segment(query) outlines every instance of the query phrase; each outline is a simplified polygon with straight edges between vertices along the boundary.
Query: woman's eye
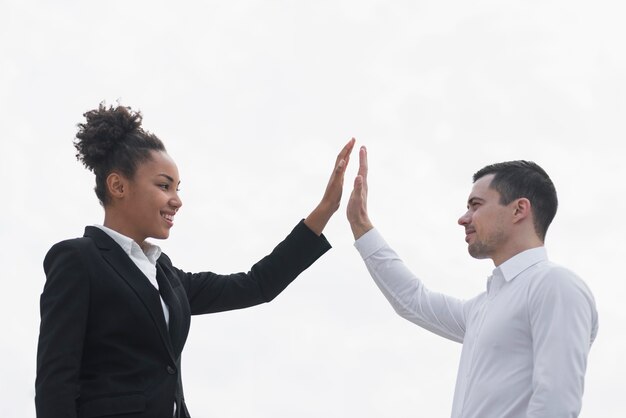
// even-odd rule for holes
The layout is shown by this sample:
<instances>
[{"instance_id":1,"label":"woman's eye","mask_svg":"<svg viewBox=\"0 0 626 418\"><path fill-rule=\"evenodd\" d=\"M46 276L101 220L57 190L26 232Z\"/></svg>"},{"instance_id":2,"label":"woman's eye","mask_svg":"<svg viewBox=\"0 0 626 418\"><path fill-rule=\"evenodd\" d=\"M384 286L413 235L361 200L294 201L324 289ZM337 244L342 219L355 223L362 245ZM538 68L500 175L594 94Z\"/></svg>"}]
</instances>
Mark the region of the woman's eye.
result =
<instances>
[{"instance_id":1,"label":"woman's eye","mask_svg":"<svg viewBox=\"0 0 626 418\"><path fill-rule=\"evenodd\" d=\"M159 187L164 190L168 190L169 189L169 185L167 184L160 184Z\"/></svg>"}]
</instances>

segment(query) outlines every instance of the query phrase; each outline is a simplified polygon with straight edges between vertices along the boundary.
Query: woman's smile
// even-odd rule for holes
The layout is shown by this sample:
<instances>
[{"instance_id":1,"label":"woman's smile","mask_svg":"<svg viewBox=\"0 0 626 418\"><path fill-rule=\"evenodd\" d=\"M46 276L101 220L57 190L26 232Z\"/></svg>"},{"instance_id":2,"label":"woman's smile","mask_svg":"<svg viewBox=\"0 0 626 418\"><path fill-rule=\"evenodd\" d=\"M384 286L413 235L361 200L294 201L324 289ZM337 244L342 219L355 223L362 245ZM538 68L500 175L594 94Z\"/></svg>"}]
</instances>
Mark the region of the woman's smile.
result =
<instances>
[{"instance_id":1,"label":"woman's smile","mask_svg":"<svg viewBox=\"0 0 626 418\"><path fill-rule=\"evenodd\" d=\"M173 223L175 213L169 213L161 212L161 217L165 220L167 224L170 228L173 226L174 222Z\"/></svg>"}]
</instances>

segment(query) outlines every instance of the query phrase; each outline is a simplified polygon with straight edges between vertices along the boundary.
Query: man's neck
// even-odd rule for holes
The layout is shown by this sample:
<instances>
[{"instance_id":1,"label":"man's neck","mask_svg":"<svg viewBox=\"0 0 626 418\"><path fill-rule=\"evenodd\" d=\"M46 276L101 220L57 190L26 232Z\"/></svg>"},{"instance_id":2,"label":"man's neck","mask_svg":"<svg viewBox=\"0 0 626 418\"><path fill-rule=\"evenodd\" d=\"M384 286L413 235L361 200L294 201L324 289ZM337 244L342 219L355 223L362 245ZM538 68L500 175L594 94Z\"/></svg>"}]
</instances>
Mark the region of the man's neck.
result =
<instances>
[{"instance_id":1,"label":"man's neck","mask_svg":"<svg viewBox=\"0 0 626 418\"><path fill-rule=\"evenodd\" d=\"M533 248L542 247L545 243L537 237L530 238L532 239L521 240L517 242L512 242L501 250L494 254L491 258L496 268L511 258L525 251Z\"/></svg>"}]
</instances>

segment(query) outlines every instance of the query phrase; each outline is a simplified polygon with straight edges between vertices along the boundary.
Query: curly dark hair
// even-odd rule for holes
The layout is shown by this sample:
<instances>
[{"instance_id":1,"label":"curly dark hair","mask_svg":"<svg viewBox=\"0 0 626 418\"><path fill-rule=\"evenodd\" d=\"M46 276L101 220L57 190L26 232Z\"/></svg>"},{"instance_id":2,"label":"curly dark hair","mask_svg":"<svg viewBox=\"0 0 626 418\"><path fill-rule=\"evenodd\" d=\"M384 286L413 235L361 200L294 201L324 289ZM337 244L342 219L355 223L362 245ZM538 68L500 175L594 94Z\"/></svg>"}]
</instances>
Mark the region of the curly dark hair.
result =
<instances>
[{"instance_id":1,"label":"curly dark hair","mask_svg":"<svg viewBox=\"0 0 626 418\"><path fill-rule=\"evenodd\" d=\"M74 145L77 151L76 157L84 166L95 174L96 178L95 192L100 202L104 206L110 201L106 191L106 179L111 172L118 171L129 179L133 178L139 164L151 158L150 151L166 151L164 145L160 139L153 134L143 130L141 113L124 106L107 107L102 102L97 109L91 110L83 114L86 119L86 123L79 123Z\"/></svg>"},{"instance_id":2,"label":"curly dark hair","mask_svg":"<svg viewBox=\"0 0 626 418\"><path fill-rule=\"evenodd\" d=\"M482 177L491 174L495 174L490 184L490 188L495 189L500 195L500 204L506 205L518 198L526 198L530 201L533 213L534 227L540 239L544 241L548 228L556 214L558 206L558 200L555 186L545 170L532 161L518 160L492 164L484 167L473 175L473 181L475 182Z\"/></svg>"}]
</instances>

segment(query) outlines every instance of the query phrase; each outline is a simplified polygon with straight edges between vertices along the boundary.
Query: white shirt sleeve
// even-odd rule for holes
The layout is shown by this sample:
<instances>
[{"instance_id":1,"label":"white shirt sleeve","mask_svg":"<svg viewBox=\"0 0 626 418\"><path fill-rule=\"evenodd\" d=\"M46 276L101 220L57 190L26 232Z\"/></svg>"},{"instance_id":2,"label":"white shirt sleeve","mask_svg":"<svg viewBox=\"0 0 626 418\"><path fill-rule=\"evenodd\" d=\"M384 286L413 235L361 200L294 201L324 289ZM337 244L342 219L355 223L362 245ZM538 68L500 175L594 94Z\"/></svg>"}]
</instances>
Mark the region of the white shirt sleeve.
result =
<instances>
[{"instance_id":1,"label":"white shirt sleeve","mask_svg":"<svg viewBox=\"0 0 626 418\"><path fill-rule=\"evenodd\" d=\"M372 229L357 240L354 244L365 262L366 266L375 282L397 313L406 319L436 334L457 342L462 342L465 334L465 302L449 296L429 291L415 275L411 273L400 258L389 246L381 235L376 229Z\"/></svg>"},{"instance_id":2,"label":"white shirt sleeve","mask_svg":"<svg viewBox=\"0 0 626 418\"><path fill-rule=\"evenodd\" d=\"M552 267L544 276L534 280L529 289L528 299L533 348L533 368L532 393L527 412L527 418L551 417L558 418L573 418L578 416L581 406L588 353L597 332L597 313L593 296L582 280L564 268Z\"/></svg>"}]
</instances>

